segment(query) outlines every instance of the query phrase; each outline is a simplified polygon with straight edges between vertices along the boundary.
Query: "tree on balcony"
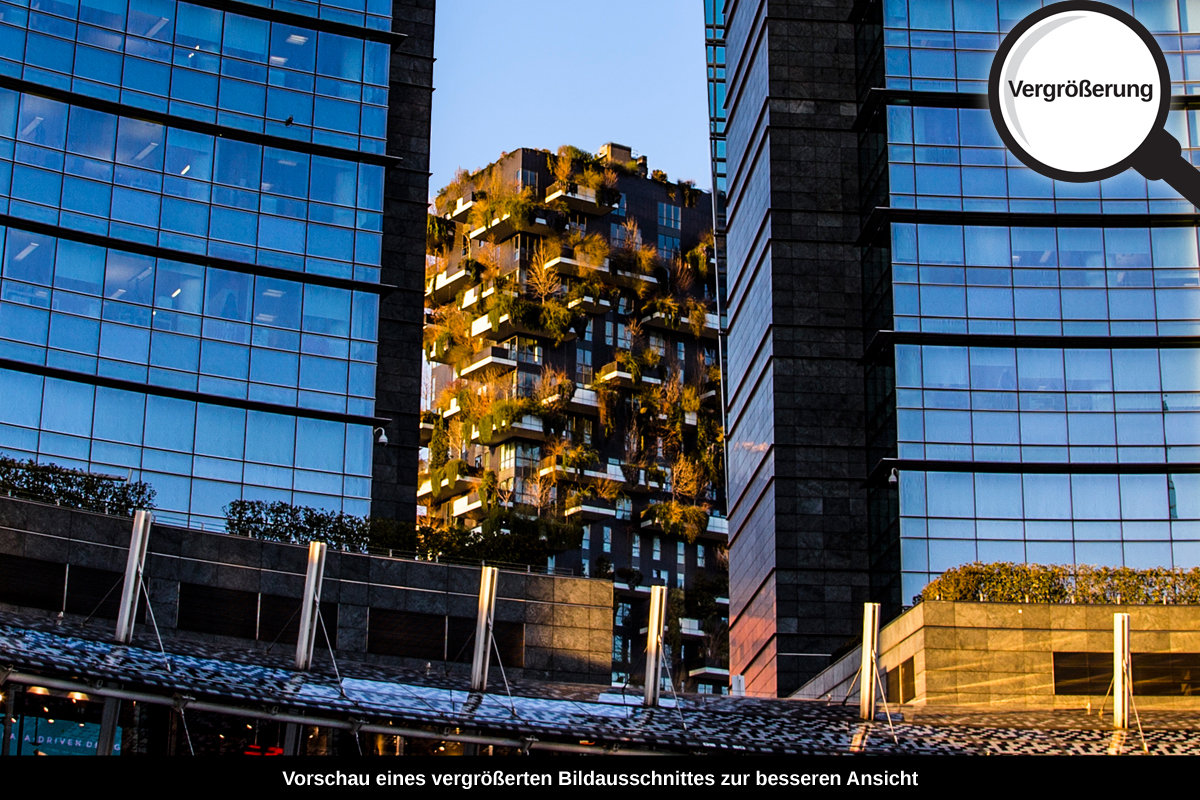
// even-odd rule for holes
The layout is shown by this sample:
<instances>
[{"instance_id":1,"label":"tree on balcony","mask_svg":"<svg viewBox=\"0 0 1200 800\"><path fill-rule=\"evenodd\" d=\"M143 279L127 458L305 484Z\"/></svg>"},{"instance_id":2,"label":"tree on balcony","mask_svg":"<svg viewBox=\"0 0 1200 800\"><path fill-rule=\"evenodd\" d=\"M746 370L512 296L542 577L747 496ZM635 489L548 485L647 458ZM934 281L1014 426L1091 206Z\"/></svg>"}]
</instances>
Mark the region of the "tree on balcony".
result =
<instances>
[{"instance_id":1,"label":"tree on balcony","mask_svg":"<svg viewBox=\"0 0 1200 800\"><path fill-rule=\"evenodd\" d=\"M549 249L540 241L534 249L531 266L528 271L527 284L528 291L543 305L555 299L562 293L563 287L557 268L551 263L553 248Z\"/></svg>"}]
</instances>

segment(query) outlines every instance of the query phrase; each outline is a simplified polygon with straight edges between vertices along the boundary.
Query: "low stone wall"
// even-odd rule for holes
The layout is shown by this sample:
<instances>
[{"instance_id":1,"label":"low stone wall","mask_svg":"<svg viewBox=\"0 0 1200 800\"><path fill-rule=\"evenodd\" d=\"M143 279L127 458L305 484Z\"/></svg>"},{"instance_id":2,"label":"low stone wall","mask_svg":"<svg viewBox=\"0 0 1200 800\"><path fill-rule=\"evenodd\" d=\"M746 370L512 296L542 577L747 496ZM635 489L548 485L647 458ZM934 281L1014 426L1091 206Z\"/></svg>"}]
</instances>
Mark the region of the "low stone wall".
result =
<instances>
[{"instance_id":1,"label":"low stone wall","mask_svg":"<svg viewBox=\"0 0 1200 800\"><path fill-rule=\"evenodd\" d=\"M880 667L889 690L889 702L935 706L979 706L1036 709L1099 709L1103 694L1055 694L1054 653L1106 653L1111 664L1114 613L1129 613L1136 682L1138 653L1200 653L1200 606L1094 605L1067 605L924 601L884 627L880 633ZM795 698L842 700L856 674L862 651L856 648L796 692ZM1134 702L1141 709L1200 710L1200 690L1194 696L1158 696L1135 693ZM1111 695L1105 706L1111 708Z\"/></svg>"},{"instance_id":2,"label":"low stone wall","mask_svg":"<svg viewBox=\"0 0 1200 800\"><path fill-rule=\"evenodd\" d=\"M476 616L480 568L330 551L327 556L321 601L338 657L422 669L441 652L435 643L425 642L426 655L407 657L388 654L415 620L437 634L438 618L444 618L448 641L444 651L461 650L456 645ZM230 639L231 646L267 648L273 635L259 630L258 623L269 607L278 607L277 626L281 626L291 602L297 607L303 592L307 547L155 524L151 532L145 571L155 619L163 635L219 642L229 637L180 628L180 593L215 597L213 608L198 608L201 617L210 616L212 629L223 629L222 613L256 616L244 620L249 637ZM126 563L132 520L0 497L0 570L38 578L0 585L0 610L42 613L63 611L72 618L111 608L119 588L101 605L101 588L120 578ZM504 666L512 677L608 685L611 676L612 584L607 581L500 571L495 618L506 639L500 650L512 654ZM370 641L374 611L376 631L387 618L391 647ZM448 661L470 661L469 652L444 652ZM470 665L454 663L450 668L465 671Z\"/></svg>"}]
</instances>

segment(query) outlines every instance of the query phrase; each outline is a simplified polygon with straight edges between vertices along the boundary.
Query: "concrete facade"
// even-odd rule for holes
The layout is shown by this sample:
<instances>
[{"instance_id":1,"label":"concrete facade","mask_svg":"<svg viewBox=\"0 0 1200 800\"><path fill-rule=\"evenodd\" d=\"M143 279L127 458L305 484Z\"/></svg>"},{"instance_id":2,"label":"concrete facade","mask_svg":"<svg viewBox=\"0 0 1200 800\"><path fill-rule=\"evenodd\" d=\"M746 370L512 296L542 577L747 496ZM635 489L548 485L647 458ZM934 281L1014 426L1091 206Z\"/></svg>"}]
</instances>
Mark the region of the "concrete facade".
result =
<instances>
[{"instance_id":1,"label":"concrete facade","mask_svg":"<svg viewBox=\"0 0 1200 800\"><path fill-rule=\"evenodd\" d=\"M1015 709L1080 709L1101 707L1102 696L1055 693L1054 653L1108 653L1110 664L1113 645L1113 614L1128 613L1131 617L1131 650L1134 655L1135 703L1143 709L1200 710L1200 696L1155 696L1138 694L1138 653L1200 653L1200 606L1170 605L1065 605L924 601L880 630L879 666L885 676L911 659L913 696L903 698L903 705L1010 708ZM856 647L792 696L797 698L842 700L857 672L861 650ZM896 701L893 681L890 702Z\"/></svg>"},{"instance_id":2,"label":"concrete facade","mask_svg":"<svg viewBox=\"0 0 1200 800\"><path fill-rule=\"evenodd\" d=\"M176 637L239 648L272 649L275 653L292 651L283 632L265 630L268 608L298 605L303 592L307 547L160 525L152 527L145 570L154 619L165 640ZM78 622L94 611L91 624L111 631L103 591L125 570L132 520L0 497L0 569L8 578L0 581L0 611L38 613L65 611L65 619ZM371 613L405 624L420 615L425 622L443 616L449 637L444 667L457 674L469 670L470 650L456 660L454 631L475 620L480 568L329 551L322 592L322 611L338 660L421 669L438 658L391 656L370 642ZM509 677L608 685L611 658L612 582L500 571L495 618L508 637L501 647ZM194 610L192 614L235 617L250 608L253 635L232 637L180 627L180 592L192 591L194 596L215 596L230 605ZM45 576L39 582L54 589L31 597L13 571ZM329 662L329 655L319 631L315 663ZM102 589L87 591L86 580Z\"/></svg>"}]
</instances>

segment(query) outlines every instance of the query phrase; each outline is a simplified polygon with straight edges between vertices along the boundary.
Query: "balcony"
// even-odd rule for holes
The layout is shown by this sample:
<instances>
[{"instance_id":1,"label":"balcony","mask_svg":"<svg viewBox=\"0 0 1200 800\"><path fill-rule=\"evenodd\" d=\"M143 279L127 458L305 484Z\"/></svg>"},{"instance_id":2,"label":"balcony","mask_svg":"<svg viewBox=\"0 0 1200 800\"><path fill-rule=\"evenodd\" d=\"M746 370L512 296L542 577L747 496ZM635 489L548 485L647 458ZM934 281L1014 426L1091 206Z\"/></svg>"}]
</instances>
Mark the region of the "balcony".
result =
<instances>
[{"instance_id":1,"label":"balcony","mask_svg":"<svg viewBox=\"0 0 1200 800\"><path fill-rule=\"evenodd\" d=\"M562 202L572 211L592 215L604 215L611 212L613 205L601 201L596 190L581 186L574 182L563 183L558 181L548 188L545 200L547 204Z\"/></svg>"},{"instance_id":2,"label":"balcony","mask_svg":"<svg viewBox=\"0 0 1200 800\"><path fill-rule=\"evenodd\" d=\"M494 280L489 280L479 285L470 287L464 292L461 306L465 311L478 303L494 296L499 292L501 296L516 297L516 292L512 289L497 290Z\"/></svg>"},{"instance_id":3,"label":"balcony","mask_svg":"<svg viewBox=\"0 0 1200 800\"><path fill-rule=\"evenodd\" d=\"M450 351L454 348L451 340L447 339L445 340L435 340L430 342L424 346L424 350L427 360L431 362L447 364L451 363Z\"/></svg>"},{"instance_id":4,"label":"balcony","mask_svg":"<svg viewBox=\"0 0 1200 800\"><path fill-rule=\"evenodd\" d=\"M418 476L419 486L417 494L418 499L432 496L434 500L464 494L477 488L481 478L472 473L479 473L478 469L465 467L456 474L453 481L446 478L441 479L438 487L433 487L431 476L427 473Z\"/></svg>"},{"instance_id":5,"label":"balcony","mask_svg":"<svg viewBox=\"0 0 1200 800\"><path fill-rule=\"evenodd\" d=\"M612 283L628 288L636 288L643 285L651 287L655 287L659 284L657 280L653 275L649 275L634 271L621 270L618 266L614 265L610 271Z\"/></svg>"},{"instance_id":6,"label":"balcony","mask_svg":"<svg viewBox=\"0 0 1200 800\"><path fill-rule=\"evenodd\" d=\"M510 238L518 232L525 232L543 236L552 235L555 231L551 222L552 218L549 212L540 209L531 213L528 222L522 223L507 214L492 220L489 224L471 231L470 238L476 241L490 241L498 244Z\"/></svg>"},{"instance_id":7,"label":"balcony","mask_svg":"<svg viewBox=\"0 0 1200 800\"><path fill-rule=\"evenodd\" d=\"M576 277L586 277L597 274L608 274L610 270L610 260L606 258L602 265L591 265L572 256L560 256L549 260L546 264L546 268L555 270L557 274Z\"/></svg>"},{"instance_id":8,"label":"balcony","mask_svg":"<svg viewBox=\"0 0 1200 800\"><path fill-rule=\"evenodd\" d=\"M694 428L698 426L698 412L692 411L683 411L683 424L687 427ZM668 415L660 413L658 416L658 420L663 423L670 421Z\"/></svg>"},{"instance_id":9,"label":"balcony","mask_svg":"<svg viewBox=\"0 0 1200 800\"><path fill-rule=\"evenodd\" d=\"M565 409L573 413L590 414L599 414L599 401L595 390L587 387L576 386L570 397L566 398ZM559 402L561 398L548 398L542 401L544 406L552 406Z\"/></svg>"},{"instance_id":10,"label":"balcony","mask_svg":"<svg viewBox=\"0 0 1200 800\"><path fill-rule=\"evenodd\" d=\"M685 314L679 318L678 325L672 326L663 312L657 312L645 317L641 320L642 326L670 331L689 330L691 326L689 317ZM711 313L705 313L705 325L701 334L702 338L716 340L719 335L719 315Z\"/></svg>"},{"instance_id":11,"label":"balcony","mask_svg":"<svg viewBox=\"0 0 1200 800\"><path fill-rule=\"evenodd\" d=\"M577 466L569 466L562 455L546 457L539 462L539 477L546 477L554 476L556 480L561 480L565 482L586 483L609 479L607 468L603 468L594 462L590 464Z\"/></svg>"},{"instance_id":12,"label":"balcony","mask_svg":"<svg viewBox=\"0 0 1200 800\"><path fill-rule=\"evenodd\" d=\"M489 312L478 317L471 323L471 337L485 337L491 339L504 340L516 335L522 335L552 340L555 338L543 330L530 327L513 318L508 314L498 315L493 326L492 317ZM562 341L570 341L576 338L574 330L568 330L563 336Z\"/></svg>"},{"instance_id":13,"label":"balcony","mask_svg":"<svg viewBox=\"0 0 1200 800\"><path fill-rule=\"evenodd\" d=\"M467 223L471 211L475 206L475 194L473 191L469 196L457 198L454 206L446 216L453 221L459 223Z\"/></svg>"},{"instance_id":14,"label":"balcony","mask_svg":"<svg viewBox=\"0 0 1200 800\"><path fill-rule=\"evenodd\" d=\"M660 385L662 381L658 368L645 367L641 369L640 374L636 380L633 373L625 366L619 362L615 361L603 366L596 375L596 383L628 389L636 388L639 383L646 385Z\"/></svg>"},{"instance_id":15,"label":"balcony","mask_svg":"<svg viewBox=\"0 0 1200 800\"><path fill-rule=\"evenodd\" d=\"M449 302L472 280L472 270L463 267L461 263L437 273L428 280L425 291L425 295L427 299L437 304Z\"/></svg>"},{"instance_id":16,"label":"balcony","mask_svg":"<svg viewBox=\"0 0 1200 800\"><path fill-rule=\"evenodd\" d=\"M717 659L709 657L697 660L698 665L688 670L688 676L697 679L718 680L724 685L728 684L729 672L728 666Z\"/></svg>"},{"instance_id":17,"label":"balcony","mask_svg":"<svg viewBox=\"0 0 1200 800\"><path fill-rule=\"evenodd\" d=\"M703 637L705 633L700 619L681 617L679 621L680 623L680 633L683 638L695 640Z\"/></svg>"},{"instance_id":18,"label":"balcony","mask_svg":"<svg viewBox=\"0 0 1200 800\"><path fill-rule=\"evenodd\" d=\"M605 298L594 298L586 294L585 296L568 301L567 308L578 313L597 314L604 314L611 310L611 302Z\"/></svg>"},{"instance_id":19,"label":"balcony","mask_svg":"<svg viewBox=\"0 0 1200 800\"><path fill-rule=\"evenodd\" d=\"M441 412L444 419L448 420L462 411L457 397L451 397L448 405L446 409Z\"/></svg>"},{"instance_id":20,"label":"balcony","mask_svg":"<svg viewBox=\"0 0 1200 800\"><path fill-rule=\"evenodd\" d=\"M614 502L602 498L577 496L567 501L564 514L567 519L584 523L592 522L615 518L617 514Z\"/></svg>"},{"instance_id":21,"label":"balcony","mask_svg":"<svg viewBox=\"0 0 1200 800\"><path fill-rule=\"evenodd\" d=\"M517 365L515 354L510 348L499 345L493 345L482 349L472 357L459 373L460 377L466 377L485 369L490 369L492 377L498 377L516 369Z\"/></svg>"},{"instance_id":22,"label":"balcony","mask_svg":"<svg viewBox=\"0 0 1200 800\"><path fill-rule=\"evenodd\" d=\"M613 586L615 594L624 597L631 597L637 599L641 599L649 597L650 593L650 586L646 585L636 585L614 581ZM645 628L641 631L645 634Z\"/></svg>"},{"instance_id":23,"label":"balcony","mask_svg":"<svg viewBox=\"0 0 1200 800\"><path fill-rule=\"evenodd\" d=\"M435 426L433 422L422 419L419 425L419 433L420 445L423 446L428 445L431 440Z\"/></svg>"},{"instance_id":24,"label":"balcony","mask_svg":"<svg viewBox=\"0 0 1200 800\"><path fill-rule=\"evenodd\" d=\"M651 493L663 491L666 484L664 478L657 477L649 473L647 469L630 465L622 464L621 469L627 491L642 493ZM661 529L653 527L658 524L653 520L648 520L641 523L642 529Z\"/></svg>"},{"instance_id":25,"label":"balcony","mask_svg":"<svg viewBox=\"0 0 1200 800\"><path fill-rule=\"evenodd\" d=\"M513 439L544 441L546 437L541 419L532 415L525 415L520 419L512 421L509 425L497 426L493 424L487 446L494 446ZM471 442L483 443L480 428L472 425Z\"/></svg>"},{"instance_id":26,"label":"balcony","mask_svg":"<svg viewBox=\"0 0 1200 800\"><path fill-rule=\"evenodd\" d=\"M457 519L469 519L476 520L484 518L487 514L481 497L478 492L471 492L453 500L451 508L451 515Z\"/></svg>"}]
</instances>

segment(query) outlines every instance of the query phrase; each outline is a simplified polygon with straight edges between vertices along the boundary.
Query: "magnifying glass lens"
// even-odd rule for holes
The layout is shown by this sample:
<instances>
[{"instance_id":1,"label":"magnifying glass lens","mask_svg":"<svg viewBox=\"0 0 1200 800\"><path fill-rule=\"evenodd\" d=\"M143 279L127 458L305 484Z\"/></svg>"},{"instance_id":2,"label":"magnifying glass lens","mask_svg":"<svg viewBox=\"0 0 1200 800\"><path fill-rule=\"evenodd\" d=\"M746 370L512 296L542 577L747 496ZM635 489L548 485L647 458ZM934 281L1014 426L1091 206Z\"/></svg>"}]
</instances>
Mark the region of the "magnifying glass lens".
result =
<instances>
[{"instance_id":1,"label":"magnifying glass lens","mask_svg":"<svg viewBox=\"0 0 1200 800\"><path fill-rule=\"evenodd\" d=\"M1024 161L1040 171L1065 180L1095 180L1129 159L1163 121L1170 90L1160 66L1161 54L1150 36L1110 14L1077 8L1079 4L1071 3L1072 8L1044 16L1018 35L1009 47L1001 47L998 86L993 73L992 102L998 104L1002 136Z\"/></svg>"}]
</instances>

